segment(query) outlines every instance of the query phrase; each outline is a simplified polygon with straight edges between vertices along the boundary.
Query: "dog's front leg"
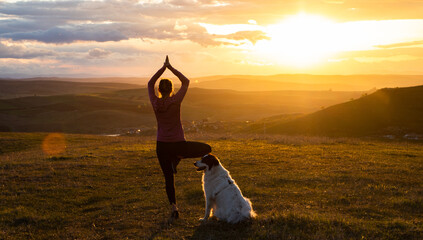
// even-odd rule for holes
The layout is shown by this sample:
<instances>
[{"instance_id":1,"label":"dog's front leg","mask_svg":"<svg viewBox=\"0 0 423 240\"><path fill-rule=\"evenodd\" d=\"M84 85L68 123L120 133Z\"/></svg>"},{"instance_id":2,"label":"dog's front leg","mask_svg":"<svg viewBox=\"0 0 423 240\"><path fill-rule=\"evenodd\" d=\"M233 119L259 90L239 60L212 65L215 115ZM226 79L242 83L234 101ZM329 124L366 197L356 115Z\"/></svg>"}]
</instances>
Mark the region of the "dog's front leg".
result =
<instances>
[{"instance_id":1,"label":"dog's front leg","mask_svg":"<svg viewBox=\"0 0 423 240\"><path fill-rule=\"evenodd\" d=\"M205 214L204 218L200 219L200 221L204 221L203 222L207 220L210 216L212 204L212 200L211 197L207 196L206 200L205 209Z\"/></svg>"}]
</instances>

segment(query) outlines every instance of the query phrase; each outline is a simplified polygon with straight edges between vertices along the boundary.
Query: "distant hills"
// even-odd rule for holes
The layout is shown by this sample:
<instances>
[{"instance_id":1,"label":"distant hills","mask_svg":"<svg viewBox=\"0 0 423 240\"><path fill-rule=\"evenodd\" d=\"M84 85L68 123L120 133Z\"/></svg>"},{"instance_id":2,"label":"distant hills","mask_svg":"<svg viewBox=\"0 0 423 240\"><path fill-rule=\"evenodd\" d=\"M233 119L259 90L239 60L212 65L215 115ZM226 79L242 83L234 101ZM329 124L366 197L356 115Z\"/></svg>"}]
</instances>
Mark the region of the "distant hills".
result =
<instances>
[{"instance_id":1,"label":"distant hills","mask_svg":"<svg viewBox=\"0 0 423 240\"><path fill-rule=\"evenodd\" d=\"M249 131L262 132L265 126L267 133L294 134L307 134L337 136L355 136L374 135L389 134L398 135L410 133L416 133L423 134L423 86L399 88L388 88L379 90L372 94L364 96L358 99L335 105L313 113L294 119L288 119L283 117L256 123L248 128Z\"/></svg>"},{"instance_id":2,"label":"distant hills","mask_svg":"<svg viewBox=\"0 0 423 240\"><path fill-rule=\"evenodd\" d=\"M198 121L217 122L243 122L248 126L244 131L289 134L308 134L342 136L356 136L388 134L423 133L423 86L399 88L387 88L375 91L305 91L295 90L261 91L239 91L223 89L201 89L192 84L182 105L182 119L186 122ZM30 81L11 81L0 81L0 97L6 99L0 99L0 131L22 131L26 132L41 131L54 131L80 133L114 133L126 128L136 128L151 129L155 127L155 117L149 102L147 89L134 84L116 83L94 83L34 80ZM410 77L409 81L420 81L416 78ZM247 81L252 84L257 80L251 79ZM205 79L204 82L213 80Z\"/></svg>"},{"instance_id":3,"label":"distant hills","mask_svg":"<svg viewBox=\"0 0 423 240\"><path fill-rule=\"evenodd\" d=\"M191 80L191 87L211 89L230 89L238 91L280 91L285 90L308 91L366 91L389 87L402 87L423 85L423 75L320 75L298 74L280 74L276 75L221 75L202 77L196 77L188 76ZM129 84L137 86L145 86L150 77L119 77L97 78L52 78L54 77L44 78L41 77L37 78L15 79L0 79L0 89L3 89L2 80L6 80L15 82L48 81L52 83L65 82L94 83L100 84L109 83L116 83ZM8 92L12 98L16 88L12 89L10 88L0 92L0 97ZM175 86L179 86L179 82L175 76L169 77L174 80ZM24 94L31 94L46 95L32 91L28 91ZM22 96L17 91L16 96ZM80 93L87 93L85 92L74 92L75 94ZM24 86L23 91L27 90Z\"/></svg>"},{"instance_id":4,"label":"distant hills","mask_svg":"<svg viewBox=\"0 0 423 240\"><path fill-rule=\"evenodd\" d=\"M131 101L107 98L99 96L81 95L60 95L58 96L36 97L27 97L14 99L0 100L0 131L39 132L51 132L55 131L62 132L85 133L106 133L113 132L117 129L132 127L136 126L139 127L145 124L153 125L154 119L150 107L145 105L138 105Z\"/></svg>"},{"instance_id":5,"label":"distant hills","mask_svg":"<svg viewBox=\"0 0 423 240\"><path fill-rule=\"evenodd\" d=\"M34 96L0 100L0 131L55 131L81 133L113 133L126 128L151 128L155 126L155 118L148 97L147 89L143 88L116 90L107 89L102 85L105 91L100 93L98 88L81 88L81 83L64 82L65 91L95 91L99 93L74 94L45 96ZM227 122L234 121L254 121L262 118L280 114L309 113L328 106L361 96L364 92L311 91L282 91L260 92L245 92L230 90L223 90L201 89L193 87L188 92L182 106L182 120L187 121L199 121L206 120L210 122L223 121ZM32 83L42 89L47 89L50 82L45 82L46 86L42 86L42 82L37 81L33 82L25 82L25 88L33 89Z\"/></svg>"},{"instance_id":6,"label":"distant hills","mask_svg":"<svg viewBox=\"0 0 423 240\"><path fill-rule=\"evenodd\" d=\"M258 76L243 75L221 76L215 76L200 78L196 78L196 83L193 85L200 88L217 89L232 89L240 91L264 91L287 90L326 91L324 90L345 91L367 91L371 89L376 89L388 87L402 87L423 85L423 75L319 75L297 74L282 74L280 75Z\"/></svg>"},{"instance_id":7,"label":"distant hills","mask_svg":"<svg viewBox=\"0 0 423 240\"><path fill-rule=\"evenodd\" d=\"M107 92L116 90L127 89L140 88L140 85L114 82L72 82L54 79L43 79L7 80L0 80L0 99L14 98L32 96L46 96L68 94L95 93ZM107 80L106 78L101 80Z\"/></svg>"}]
</instances>

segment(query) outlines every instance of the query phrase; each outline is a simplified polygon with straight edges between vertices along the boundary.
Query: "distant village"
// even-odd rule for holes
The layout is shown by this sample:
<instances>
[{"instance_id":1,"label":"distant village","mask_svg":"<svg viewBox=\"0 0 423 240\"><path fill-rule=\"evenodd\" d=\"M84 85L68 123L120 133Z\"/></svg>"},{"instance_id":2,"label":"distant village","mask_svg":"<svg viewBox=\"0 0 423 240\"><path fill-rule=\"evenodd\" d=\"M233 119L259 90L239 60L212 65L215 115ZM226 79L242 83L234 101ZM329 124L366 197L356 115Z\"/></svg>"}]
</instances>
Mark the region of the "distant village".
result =
<instances>
[{"instance_id":1,"label":"distant village","mask_svg":"<svg viewBox=\"0 0 423 240\"><path fill-rule=\"evenodd\" d=\"M249 121L237 122L212 121L210 121L207 119L203 119L196 121L187 121L183 120L182 123L185 133L204 133L209 132L220 133L240 129L250 123ZM144 126L145 127L131 128L126 128L118 129L118 135L142 135L147 136L155 134L157 129L156 126L152 127L148 127Z\"/></svg>"},{"instance_id":2,"label":"distant village","mask_svg":"<svg viewBox=\"0 0 423 240\"><path fill-rule=\"evenodd\" d=\"M232 122L216 121L210 121L207 119L203 119L198 121L182 121L183 128L185 133L217 133L234 132L254 123L255 122L249 121ZM141 136L150 136L155 135L157 130L156 126L152 127L145 127L131 128L126 128L118 129L117 134L112 134L109 136L121 136L119 135L134 136L138 135ZM412 140L423 141L423 134L409 133L404 133L398 130L393 134L378 136L384 138L393 140L397 139ZM263 129L263 133L266 133L266 125L264 122Z\"/></svg>"}]
</instances>

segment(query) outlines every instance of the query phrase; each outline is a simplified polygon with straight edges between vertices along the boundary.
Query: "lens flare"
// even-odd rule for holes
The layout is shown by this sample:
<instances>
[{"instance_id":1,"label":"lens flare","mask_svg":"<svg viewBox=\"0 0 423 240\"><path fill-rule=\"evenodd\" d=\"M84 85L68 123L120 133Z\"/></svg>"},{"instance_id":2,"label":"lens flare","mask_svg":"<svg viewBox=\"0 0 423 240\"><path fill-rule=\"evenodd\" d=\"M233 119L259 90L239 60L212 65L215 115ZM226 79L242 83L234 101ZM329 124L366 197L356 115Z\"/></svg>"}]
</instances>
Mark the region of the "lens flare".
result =
<instances>
[{"instance_id":1,"label":"lens flare","mask_svg":"<svg viewBox=\"0 0 423 240\"><path fill-rule=\"evenodd\" d=\"M66 150L66 141L64 135L60 133L51 133L46 136L43 141L42 145L42 149L45 154L50 155L58 155L62 153Z\"/></svg>"}]
</instances>

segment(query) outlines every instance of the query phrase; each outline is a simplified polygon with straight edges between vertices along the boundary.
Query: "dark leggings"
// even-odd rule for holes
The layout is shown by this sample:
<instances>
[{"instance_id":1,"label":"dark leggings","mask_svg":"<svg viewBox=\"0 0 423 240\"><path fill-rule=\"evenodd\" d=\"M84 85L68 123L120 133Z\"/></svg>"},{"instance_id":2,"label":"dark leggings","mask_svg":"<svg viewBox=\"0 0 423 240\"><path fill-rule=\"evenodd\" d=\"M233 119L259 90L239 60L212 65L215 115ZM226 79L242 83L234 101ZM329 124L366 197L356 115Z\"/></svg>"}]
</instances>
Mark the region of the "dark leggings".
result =
<instances>
[{"instance_id":1,"label":"dark leggings","mask_svg":"<svg viewBox=\"0 0 423 240\"><path fill-rule=\"evenodd\" d=\"M186 141L178 142L163 142L157 141L156 150L157 156L162 170L165 178L166 191L170 204L176 204L175 190L174 181L174 175L172 167L172 161L178 162L178 157L185 158L196 158L201 157L211 152L211 147L207 144L199 142Z\"/></svg>"}]
</instances>

